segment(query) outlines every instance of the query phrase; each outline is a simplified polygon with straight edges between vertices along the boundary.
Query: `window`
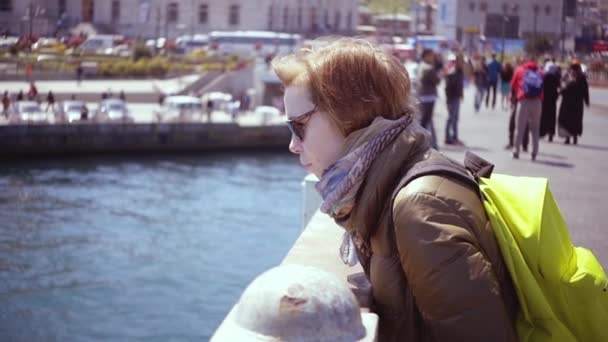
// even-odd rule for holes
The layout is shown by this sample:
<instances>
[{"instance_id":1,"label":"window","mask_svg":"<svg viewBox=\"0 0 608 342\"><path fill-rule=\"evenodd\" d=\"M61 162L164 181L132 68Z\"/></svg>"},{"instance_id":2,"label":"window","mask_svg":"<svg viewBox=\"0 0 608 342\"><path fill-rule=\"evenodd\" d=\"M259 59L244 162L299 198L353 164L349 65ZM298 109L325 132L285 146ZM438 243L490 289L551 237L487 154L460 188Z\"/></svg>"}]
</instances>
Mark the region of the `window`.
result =
<instances>
[{"instance_id":1,"label":"window","mask_svg":"<svg viewBox=\"0 0 608 342\"><path fill-rule=\"evenodd\" d=\"M209 11L209 6L206 4L202 4L200 5L199 6L199 23L202 24L206 24L208 23Z\"/></svg>"},{"instance_id":2,"label":"window","mask_svg":"<svg viewBox=\"0 0 608 342\"><path fill-rule=\"evenodd\" d=\"M177 23L179 18L179 10L178 3L169 3L167 7L167 16L166 21L169 23Z\"/></svg>"},{"instance_id":3,"label":"window","mask_svg":"<svg viewBox=\"0 0 608 342\"><path fill-rule=\"evenodd\" d=\"M341 15L340 11L336 11L334 14L334 28L335 30L339 30L340 28Z\"/></svg>"},{"instance_id":4,"label":"window","mask_svg":"<svg viewBox=\"0 0 608 342\"><path fill-rule=\"evenodd\" d=\"M58 0L58 14L61 15L67 12L67 0Z\"/></svg>"},{"instance_id":5,"label":"window","mask_svg":"<svg viewBox=\"0 0 608 342\"><path fill-rule=\"evenodd\" d=\"M111 18L112 22L116 22L120 21L121 10L120 5L120 0L113 0L111 4Z\"/></svg>"},{"instance_id":6,"label":"window","mask_svg":"<svg viewBox=\"0 0 608 342\"><path fill-rule=\"evenodd\" d=\"M347 24L346 30L350 31L352 30L352 11L349 11L347 15L347 20L346 18Z\"/></svg>"},{"instance_id":7,"label":"window","mask_svg":"<svg viewBox=\"0 0 608 342\"><path fill-rule=\"evenodd\" d=\"M299 29L303 28L302 27L302 18L303 20L302 11L303 13L302 8L303 7L299 6L297 12L297 24Z\"/></svg>"},{"instance_id":8,"label":"window","mask_svg":"<svg viewBox=\"0 0 608 342\"><path fill-rule=\"evenodd\" d=\"M311 14L310 23L310 30L313 32L317 32L318 30L317 14L317 10L316 6L312 6L311 9L310 16Z\"/></svg>"},{"instance_id":9,"label":"window","mask_svg":"<svg viewBox=\"0 0 608 342\"><path fill-rule=\"evenodd\" d=\"M239 25L240 21L240 6L238 5L230 5L229 10L229 25L234 26L235 26Z\"/></svg>"},{"instance_id":10,"label":"window","mask_svg":"<svg viewBox=\"0 0 608 342\"><path fill-rule=\"evenodd\" d=\"M0 11L4 12L8 12L12 11L13 7L12 0L0 0Z\"/></svg>"},{"instance_id":11,"label":"window","mask_svg":"<svg viewBox=\"0 0 608 342\"><path fill-rule=\"evenodd\" d=\"M503 3L502 9L503 13L507 13L509 8L509 4L505 2L506 3Z\"/></svg>"},{"instance_id":12,"label":"window","mask_svg":"<svg viewBox=\"0 0 608 342\"><path fill-rule=\"evenodd\" d=\"M287 6L284 8L283 15L283 28L286 30L288 28L289 14L289 8Z\"/></svg>"},{"instance_id":13,"label":"window","mask_svg":"<svg viewBox=\"0 0 608 342\"><path fill-rule=\"evenodd\" d=\"M273 24L274 6L272 5L270 5L268 9L267 19L268 21L268 29L271 30L273 29Z\"/></svg>"},{"instance_id":14,"label":"window","mask_svg":"<svg viewBox=\"0 0 608 342\"><path fill-rule=\"evenodd\" d=\"M517 14L519 9L519 5L515 4L514 6L513 4L512 12L515 14Z\"/></svg>"},{"instance_id":15,"label":"window","mask_svg":"<svg viewBox=\"0 0 608 342\"><path fill-rule=\"evenodd\" d=\"M471 12L474 12L475 10L476 5L475 2L471 1L469 4L469 8Z\"/></svg>"},{"instance_id":16,"label":"window","mask_svg":"<svg viewBox=\"0 0 608 342\"><path fill-rule=\"evenodd\" d=\"M551 7L552 6L548 5L545 7L545 11L546 15L550 15L551 13Z\"/></svg>"},{"instance_id":17,"label":"window","mask_svg":"<svg viewBox=\"0 0 608 342\"><path fill-rule=\"evenodd\" d=\"M479 7L480 11L485 12L487 9L487 3L485 1L481 1Z\"/></svg>"}]
</instances>

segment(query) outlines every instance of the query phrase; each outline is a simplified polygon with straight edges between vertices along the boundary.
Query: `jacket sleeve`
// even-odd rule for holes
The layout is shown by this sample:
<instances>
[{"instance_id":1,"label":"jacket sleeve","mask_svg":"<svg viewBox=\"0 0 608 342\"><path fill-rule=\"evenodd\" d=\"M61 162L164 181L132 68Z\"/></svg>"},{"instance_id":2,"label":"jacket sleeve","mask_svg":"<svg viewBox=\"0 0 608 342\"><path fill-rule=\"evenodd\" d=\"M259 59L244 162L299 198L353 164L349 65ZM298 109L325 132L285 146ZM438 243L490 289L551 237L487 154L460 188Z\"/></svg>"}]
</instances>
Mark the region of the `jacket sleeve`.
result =
<instances>
[{"instance_id":1,"label":"jacket sleeve","mask_svg":"<svg viewBox=\"0 0 608 342\"><path fill-rule=\"evenodd\" d=\"M519 68L515 70L515 72L511 81L511 89L513 92L517 92L518 90L521 74Z\"/></svg>"},{"instance_id":2,"label":"jacket sleeve","mask_svg":"<svg viewBox=\"0 0 608 342\"><path fill-rule=\"evenodd\" d=\"M582 81L583 87L583 98L584 102L588 108L590 106L589 93L589 87L586 78L583 78L583 83Z\"/></svg>"},{"instance_id":3,"label":"jacket sleeve","mask_svg":"<svg viewBox=\"0 0 608 342\"><path fill-rule=\"evenodd\" d=\"M491 264L480 250L476 238L463 219L453 207L444 200L432 194L418 192L409 195L402 189L395 200L393 213L396 242L402 267L418 308L435 341L516 341L514 326L501 297L500 288Z\"/></svg>"}]
</instances>

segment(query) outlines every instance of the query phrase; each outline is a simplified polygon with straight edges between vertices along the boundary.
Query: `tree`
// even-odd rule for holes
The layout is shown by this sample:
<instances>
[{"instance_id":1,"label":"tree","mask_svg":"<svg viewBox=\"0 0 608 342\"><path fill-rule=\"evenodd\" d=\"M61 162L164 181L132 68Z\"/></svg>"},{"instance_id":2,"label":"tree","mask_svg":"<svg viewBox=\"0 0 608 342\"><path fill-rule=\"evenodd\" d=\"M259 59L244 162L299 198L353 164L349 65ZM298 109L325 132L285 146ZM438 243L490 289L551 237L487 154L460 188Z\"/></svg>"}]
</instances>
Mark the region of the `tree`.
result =
<instances>
[{"instance_id":1,"label":"tree","mask_svg":"<svg viewBox=\"0 0 608 342\"><path fill-rule=\"evenodd\" d=\"M545 36L540 35L536 37L532 36L526 39L526 43L525 44L524 49L527 53L536 55L548 53L554 51L553 43Z\"/></svg>"}]
</instances>

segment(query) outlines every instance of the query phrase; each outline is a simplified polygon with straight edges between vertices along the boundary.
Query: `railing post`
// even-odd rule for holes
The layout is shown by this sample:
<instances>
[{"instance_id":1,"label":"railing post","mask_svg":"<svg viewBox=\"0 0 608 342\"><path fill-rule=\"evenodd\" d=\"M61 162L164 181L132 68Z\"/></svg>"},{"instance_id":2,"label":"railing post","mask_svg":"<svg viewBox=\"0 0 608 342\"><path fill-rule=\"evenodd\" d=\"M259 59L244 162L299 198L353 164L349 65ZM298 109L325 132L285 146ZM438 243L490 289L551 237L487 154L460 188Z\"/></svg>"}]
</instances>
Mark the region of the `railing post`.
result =
<instances>
[{"instance_id":1,"label":"railing post","mask_svg":"<svg viewBox=\"0 0 608 342\"><path fill-rule=\"evenodd\" d=\"M312 174L308 174L304 179L302 183L303 192L302 229L306 227L312 217L319 207L321 203L321 197L315 188L315 186L318 182L318 178Z\"/></svg>"}]
</instances>

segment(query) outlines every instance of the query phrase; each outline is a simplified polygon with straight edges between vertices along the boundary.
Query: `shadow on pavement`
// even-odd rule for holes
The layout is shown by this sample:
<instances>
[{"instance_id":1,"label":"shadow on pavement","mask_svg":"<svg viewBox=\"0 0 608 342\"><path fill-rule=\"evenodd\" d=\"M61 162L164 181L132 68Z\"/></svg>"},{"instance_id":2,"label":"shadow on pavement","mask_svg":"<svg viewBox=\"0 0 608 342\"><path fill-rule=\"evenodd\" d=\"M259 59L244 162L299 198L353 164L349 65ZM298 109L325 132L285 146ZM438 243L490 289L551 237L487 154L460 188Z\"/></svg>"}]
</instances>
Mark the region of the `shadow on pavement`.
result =
<instances>
[{"instance_id":1,"label":"shadow on pavement","mask_svg":"<svg viewBox=\"0 0 608 342\"><path fill-rule=\"evenodd\" d=\"M555 167L568 168L574 168L575 166L574 164L563 162L554 161L544 160L540 160L538 159L534 162L537 164L541 164Z\"/></svg>"},{"instance_id":2,"label":"shadow on pavement","mask_svg":"<svg viewBox=\"0 0 608 342\"><path fill-rule=\"evenodd\" d=\"M549 153L539 152L538 155L544 157L555 159L563 160L567 158L566 157L561 155L553 154Z\"/></svg>"},{"instance_id":3,"label":"shadow on pavement","mask_svg":"<svg viewBox=\"0 0 608 342\"><path fill-rule=\"evenodd\" d=\"M576 147L586 149L594 150L599 151L603 151L608 152L608 146L598 146L582 144L577 144L579 145L571 145L576 148Z\"/></svg>"}]
</instances>

